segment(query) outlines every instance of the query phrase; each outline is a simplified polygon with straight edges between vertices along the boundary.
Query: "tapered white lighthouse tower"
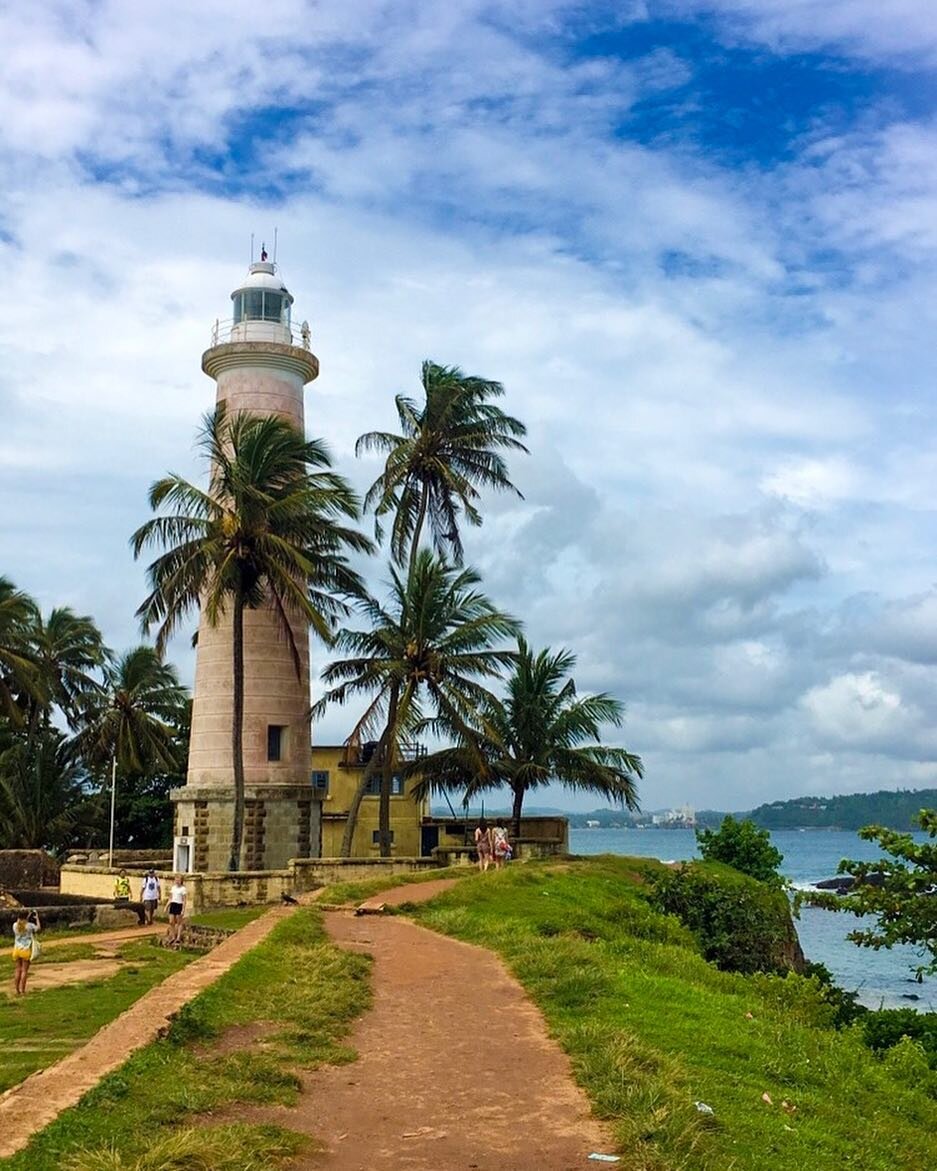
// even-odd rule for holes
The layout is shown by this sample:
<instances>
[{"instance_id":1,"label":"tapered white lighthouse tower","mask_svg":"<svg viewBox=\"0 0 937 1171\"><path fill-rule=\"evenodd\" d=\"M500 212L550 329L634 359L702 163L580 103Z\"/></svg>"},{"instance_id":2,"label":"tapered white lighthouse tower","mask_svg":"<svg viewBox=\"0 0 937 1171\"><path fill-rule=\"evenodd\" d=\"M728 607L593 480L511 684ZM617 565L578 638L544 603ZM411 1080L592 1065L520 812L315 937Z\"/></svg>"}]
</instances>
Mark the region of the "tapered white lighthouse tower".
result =
<instances>
[{"instance_id":1,"label":"tapered white lighthouse tower","mask_svg":"<svg viewBox=\"0 0 937 1171\"><path fill-rule=\"evenodd\" d=\"M245 772L244 856L247 870L282 869L290 858L318 855L320 806L310 783L309 672L309 630L303 618L290 619L301 662L298 674L287 641L271 606L244 613L244 711L243 748ZM202 370L217 383L217 400L230 415L243 412L284 417L302 431L304 427L304 386L318 376L318 360L309 348L309 325L297 329L291 322L293 298L264 251L260 262L252 263L245 281L232 293L233 318L215 324L211 346L202 356ZM231 615L223 615L213 628L203 617L199 627L187 785L175 791L175 865L179 870L220 871L228 866L234 815L234 778L232 740L233 698L233 634Z\"/></svg>"}]
</instances>

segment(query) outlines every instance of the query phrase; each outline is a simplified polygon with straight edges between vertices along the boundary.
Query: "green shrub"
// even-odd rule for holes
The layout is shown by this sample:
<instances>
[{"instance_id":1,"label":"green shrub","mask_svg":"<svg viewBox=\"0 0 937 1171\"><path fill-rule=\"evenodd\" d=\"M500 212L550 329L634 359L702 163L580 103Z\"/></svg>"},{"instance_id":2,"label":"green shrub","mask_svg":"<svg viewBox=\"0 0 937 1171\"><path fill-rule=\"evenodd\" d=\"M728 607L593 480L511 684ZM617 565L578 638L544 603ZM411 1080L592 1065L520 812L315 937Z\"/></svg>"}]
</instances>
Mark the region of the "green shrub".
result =
<instances>
[{"instance_id":1,"label":"green shrub","mask_svg":"<svg viewBox=\"0 0 937 1171\"><path fill-rule=\"evenodd\" d=\"M795 937L785 896L780 892L731 872L709 870L692 865L647 873L651 902L656 909L676 916L694 935L706 959L724 970L745 973L780 971L794 967L794 960L786 954Z\"/></svg>"},{"instance_id":2,"label":"green shrub","mask_svg":"<svg viewBox=\"0 0 937 1171\"><path fill-rule=\"evenodd\" d=\"M837 1028L844 1028L865 1017L870 1011L858 1001L858 991L847 991L836 984L830 971L824 964L816 962L807 962L804 966L803 975L817 979L821 986L824 999L834 1011L832 1024Z\"/></svg>"},{"instance_id":3,"label":"green shrub","mask_svg":"<svg viewBox=\"0 0 937 1171\"><path fill-rule=\"evenodd\" d=\"M750 820L739 821L727 814L718 830L697 830L696 837L703 860L723 863L754 879L774 885L780 885L783 881L777 870L783 861L783 855L772 845L769 832L759 828Z\"/></svg>"},{"instance_id":4,"label":"green shrub","mask_svg":"<svg viewBox=\"0 0 937 1171\"><path fill-rule=\"evenodd\" d=\"M863 1040L873 1051L882 1052L895 1046L906 1036L919 1044L926 1055L930 1068L937 1069L937 1013L920 1013L910 1008L871 1011L863 1017Z\"/></svg>"}]
</instances>

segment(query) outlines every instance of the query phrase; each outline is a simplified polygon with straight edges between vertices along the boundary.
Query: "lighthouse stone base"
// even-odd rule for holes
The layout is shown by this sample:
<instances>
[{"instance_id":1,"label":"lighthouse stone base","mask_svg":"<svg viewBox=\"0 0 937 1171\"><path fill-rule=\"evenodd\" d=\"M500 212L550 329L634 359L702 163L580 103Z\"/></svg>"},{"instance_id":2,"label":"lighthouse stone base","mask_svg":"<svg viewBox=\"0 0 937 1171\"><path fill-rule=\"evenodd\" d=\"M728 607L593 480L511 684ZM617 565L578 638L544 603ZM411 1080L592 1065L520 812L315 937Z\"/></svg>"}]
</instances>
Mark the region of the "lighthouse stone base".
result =
<instances>
[{"instance_id":1,"label":"lighthouse stone base","mask_svg":"<svg viewBox=\"0 0 937 1171\"><path fill-rule=\"evenodd\" d=\"M245 809L242 870L253 871L285 869L291 859L319 857L321 836L321 800L309 785L249 785L245 785ZM174 804L174 868L181 872L199 872L226 871L229 867L234 815L234 798L231 786L197 787L187 785L171 792L170 797Z\"/></svg>"}]
</instances>

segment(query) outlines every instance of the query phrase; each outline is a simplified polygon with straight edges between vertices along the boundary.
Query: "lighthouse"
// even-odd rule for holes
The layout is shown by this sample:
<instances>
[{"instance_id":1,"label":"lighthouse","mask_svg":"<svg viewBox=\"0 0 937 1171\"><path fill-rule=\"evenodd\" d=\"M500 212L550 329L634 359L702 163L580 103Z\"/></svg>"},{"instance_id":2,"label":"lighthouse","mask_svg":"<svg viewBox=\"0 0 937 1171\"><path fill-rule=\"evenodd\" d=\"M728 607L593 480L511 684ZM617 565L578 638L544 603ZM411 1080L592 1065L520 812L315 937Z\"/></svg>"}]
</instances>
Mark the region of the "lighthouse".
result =
<instances>
[{"instance_id":1,"label":"lighthouse","mask_svg":"<svg viewBox=\"0 0 937 1171\"><path fill-rule=\"evenodd\" d=\"M319 802L310 780L310 744L309 631L305 620L293 614L289 619L300 659L298 671L274 608L262 606L244 613L244 705L243 738L245 809L243 856L247 870L283 869L289 859L319 855ZM293 298L264 250L260 261L251 264L245 280L232 292L232 318L214 323L211 347L202 355L202 370L216 383L216 403L229 414L278 415L304 431L304 387L318 376L318 360L311 350L308 324L297 327L292 322ZM231 613L221 615L214 627L202 615L199 623L187 784L174 792L174 866L179 871L217 872L228 868L234 816L234 771L232 749L233 693L233 637Z\"/></svg>"}]
</instances>

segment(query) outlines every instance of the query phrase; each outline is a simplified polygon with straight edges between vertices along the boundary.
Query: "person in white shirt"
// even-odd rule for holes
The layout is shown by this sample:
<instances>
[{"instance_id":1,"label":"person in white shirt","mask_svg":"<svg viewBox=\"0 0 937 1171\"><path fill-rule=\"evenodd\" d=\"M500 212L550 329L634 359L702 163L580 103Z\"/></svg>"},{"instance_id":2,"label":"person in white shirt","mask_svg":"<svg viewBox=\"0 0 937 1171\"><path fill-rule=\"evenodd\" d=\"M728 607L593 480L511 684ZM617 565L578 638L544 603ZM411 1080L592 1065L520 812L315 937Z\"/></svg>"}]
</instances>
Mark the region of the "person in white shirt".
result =
<instances>
[{"instance_id":1,"label":"person in white shirt","mask_svg":"<svg viewBox=\"0 0 937 1171\"><path fill-rule=\"evenodd\" d=\"M154 869L149 869L142 881L140 898L144 908L146 925L153 925L154 917L161 895L161 883Z\"/></svg>"},{"instance_id":2,"label":"person in white shirt","mask_svg":"<svg viewBox=\"0 0 937 1171\"><path fill-rule=\"evenodd\" d=\"M180 944L187 897L187 891L181 874L177 874L170 889L167 909L169 917L169 932L167 938L170 943L174 945Z\"/></svg>"}]
</instances>

